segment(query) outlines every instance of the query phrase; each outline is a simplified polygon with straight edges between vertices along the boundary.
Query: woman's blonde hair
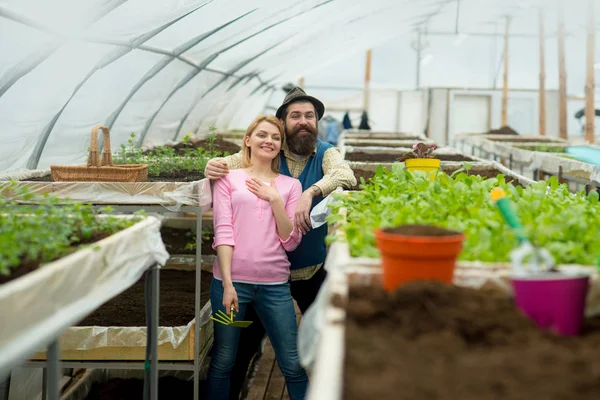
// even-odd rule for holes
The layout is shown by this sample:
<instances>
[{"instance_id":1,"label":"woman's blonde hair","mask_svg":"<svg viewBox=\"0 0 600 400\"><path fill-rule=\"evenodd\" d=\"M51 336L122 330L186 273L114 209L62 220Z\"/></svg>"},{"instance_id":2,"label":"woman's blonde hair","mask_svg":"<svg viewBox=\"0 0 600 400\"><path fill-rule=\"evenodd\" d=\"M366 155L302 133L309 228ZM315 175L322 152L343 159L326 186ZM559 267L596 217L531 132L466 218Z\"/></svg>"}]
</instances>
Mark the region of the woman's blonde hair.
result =
<instances>
[{"instance_id":1,"label":"woman's blonde hair","mask_svg":"<svg viewBox=\"0 0 600 400\"><path fill-rule=\"evenodd\" d=\"M268 122L277 127L281 136L281 144L283 145L285 139L283 123L278 118L273 115L264 115L260 114L248 127L243 140L242 160L241 164L243 169L251 166L251 148L246 145L246 137L251 137L252 134L261 122ZM280 157L279 154L272 160L271 167L273 171L278 173L280 168Z\"/></svg>"}]
</instances>

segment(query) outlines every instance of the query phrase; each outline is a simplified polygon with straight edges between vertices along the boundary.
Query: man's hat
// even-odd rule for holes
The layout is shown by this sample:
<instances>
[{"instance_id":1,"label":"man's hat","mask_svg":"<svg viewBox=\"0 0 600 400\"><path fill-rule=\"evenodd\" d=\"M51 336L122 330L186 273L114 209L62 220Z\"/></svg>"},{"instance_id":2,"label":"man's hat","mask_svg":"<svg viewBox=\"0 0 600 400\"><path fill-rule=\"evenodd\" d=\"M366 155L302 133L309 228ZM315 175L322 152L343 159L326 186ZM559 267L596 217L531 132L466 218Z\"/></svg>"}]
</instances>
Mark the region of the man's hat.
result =
<instances>
[{"instance_id":1,"label":"man's hat","mask_svg":"<svg viewBox=\"0 0 600 400\"><path fill-rule=\"evenodd\" d=\"M282 119L284 111L288 105L296 101L301 100L305 100L309 101L314 105L316 112L318 120L322 119L325 109L323 103L314 97L307 95L303 89L299 87L294 87L289 91L284 99L283 103L278 109L275 115L277 118Z\"/></svg>"}]
</instances>

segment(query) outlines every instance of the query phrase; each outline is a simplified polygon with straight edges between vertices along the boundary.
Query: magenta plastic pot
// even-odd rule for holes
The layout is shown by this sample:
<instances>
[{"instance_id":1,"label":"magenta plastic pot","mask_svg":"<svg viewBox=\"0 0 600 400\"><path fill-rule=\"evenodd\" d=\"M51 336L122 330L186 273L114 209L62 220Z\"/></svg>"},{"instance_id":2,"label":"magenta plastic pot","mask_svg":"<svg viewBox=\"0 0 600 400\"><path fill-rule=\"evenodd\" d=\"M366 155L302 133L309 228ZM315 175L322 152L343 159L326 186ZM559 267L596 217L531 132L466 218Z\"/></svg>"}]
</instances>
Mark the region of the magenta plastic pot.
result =
<instances>
[{"instance_id":1,"label":"magenta plastic pot","mask_svg":"<svg viewBox=\"0 0 600 400\"><path fill-rule=\"evenodd\" d=\"M566 336L577 336L580 332L584 317L585 306L589 283L589 277L585 275L567 275L559 273L546 273L548 274L524 277L512 277L512 283L514 288L516 305L541 328L550 330L558 334Z\"/></svg>"}]
</instances>

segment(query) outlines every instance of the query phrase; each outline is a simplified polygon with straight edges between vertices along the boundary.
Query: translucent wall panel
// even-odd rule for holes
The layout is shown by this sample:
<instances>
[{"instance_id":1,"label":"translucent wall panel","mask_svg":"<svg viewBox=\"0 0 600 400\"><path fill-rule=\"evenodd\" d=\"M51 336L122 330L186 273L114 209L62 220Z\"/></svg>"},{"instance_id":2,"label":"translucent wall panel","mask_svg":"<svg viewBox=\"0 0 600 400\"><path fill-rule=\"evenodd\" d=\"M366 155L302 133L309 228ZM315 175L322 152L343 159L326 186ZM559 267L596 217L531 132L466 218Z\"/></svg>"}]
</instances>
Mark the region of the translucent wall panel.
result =
<instances>
[{"instance_id":1,"label":"translucent wall panel","mask_svg":"<svg viewBox=\"0 0 600 400\"><path fill-rule=\"evenodd\" d=\"M220 75L206 71L202 71L173 94L156 116L146 135L144 145L149 146L163 143L174 140L182 120L189 110L191 106L199 101L202 95L220 79Z\"/></svg>"},{"instance_id":2,"label":"translucent wall panel","mask_svg":"<svg viewBox=\"0 0 600 400\"><path fill-rule=\"evenodd\" d=\"M72 42L65 45L31 72L22 78L5 93L0 99L0 140L3 144L0 148L0 170L9 170L25 168L42 130L68 99L75 87L104 55L111 50L111 46ZM62 146L72 146L72 143L61 143Z\"/></svg>"},{"instance_id":3,"label":"translucent wall panel","mask_svg":"<svg viewBox=\"0 0 600 400\"><path fill-rule=\"evenodd\" d=\"M226 7L222 1L216 1L208 2L194 12L183 18L177 23L172 25L147 42L149 46L167 49L173 49L188 41L194 37L205 34L257 8L269 2L265 0L261 1L231 0L226 3ZM245 24L256 23L256 19L255 15L256 11L245 16L243 21L236 22L234 26L227 28L231 35L232 29L238 29L239 24L243 23ZM219 33L221 39L227 35L225 31Z\"/></svg>"},{"instance_id":4,"label":"translucent wall panel","mask_svg":"<svg viewBox=\"0 0 600 400\"><path fill-rule=\"evenodd\" d=\"M194 70L189 65L185 64L178 60L174 60L155 76L143 85L127 104L113 126L113 130L120 138L133 132L139 138L147 121L159 108L168 95L174 89L184 76Z\"/></svg>"},{"instance_id":5,"label":"translucent wall panel","mask_svg":"<svg viewBox=\"0 0 600 400\"><path fill-rule=\"evenodd\" d=\"M268 114L274 114L274 112L269 111L265 111L265 107L273 90L265 91L261 89L253 95L245 99L238 108L237 112L234 113L228 124L225 128L228 130L241 129L245 130L253 119L259 114L265 113Z\"/></svg>"},{"instance_id":6,"label":"translucent wall panel","mask_svg":"<svg viewBox=\"0 0 600 400\"><path fill-rule=\"evenodd\" d=\"M181 122L181 126L178 132L178 138L180 138L188 133L204 135L208 132L208 125L205 130L199 130L199 127L202 121L206 118L211 118L218 112L217 107L225 93L226 89L225 85L221 85L210 93L210 96L201 97L197 102L189 105L186 115L183 118Z\"/></svg>"},{"instance_id":7,"label":"translucent wall panel","mask_svg":"<svg viewBox=\"0 0 600 400\"><path fill-rule=\"evenodd\" d=\"M88 33L107 40L132 41L136 39L140 36L182 16L209 2L211 0L183 0L175 1L153 0L128 0L104 18L90 27Z\"/></svg>"},{"instance_id":8,"label":"translucent wall panel","mask_svg":"<svg viewBox=\"0 0 600 400\"><path fill-rule=\"evenodd\" d=\"M40 50L43 45L48 45L52 38L42 32L31 29L21 24L9 20L3 19L0 23L0 54L2 54L2 62L0 62L0 82L4 82L14 74L19 73L19 64L26 63L27 59L32 58L36 52ZM18 40L9 40L9 38L18 38Z\"/></svg>"},{"instance_id":9,"label":"translucent wall panel","mask_svg":"<svg viewBox=\"0 0 600 400\"><path fill-rule=\"evenodd\" d=\"M219 127L227 128L234 116L240 109L244 103L248 100L252 92L260 83L257 80L253 79L246 83L246 81L242 82L237 86L228 92L235 92L230 94L229 95L231 99L227 105L221 111L215 123ZM250 115L248 123L257 116L255 115Z\"/></svg>"},{"instance_id":10,"label":"translucent wall panel","mask_svg":"<svg viewBox=\"0 0 600 400\"><path fill-rule=\"evenodd\" d=\"M95 72L73 97L57 121L52 130L40 159L39 167L46 167L51 163L65 164L83 162L85 158L85 150L89 144L91 127L97 124L107 124L108 118L128 95L135 85L158 61L162 56L138 50L134 50L105 67ZM111 142L113 150L118 150L120 143L127 143L128 135L113 129L111 133ZM65 143L72 144L66 147Z\"/></svg>"}]
</instances>

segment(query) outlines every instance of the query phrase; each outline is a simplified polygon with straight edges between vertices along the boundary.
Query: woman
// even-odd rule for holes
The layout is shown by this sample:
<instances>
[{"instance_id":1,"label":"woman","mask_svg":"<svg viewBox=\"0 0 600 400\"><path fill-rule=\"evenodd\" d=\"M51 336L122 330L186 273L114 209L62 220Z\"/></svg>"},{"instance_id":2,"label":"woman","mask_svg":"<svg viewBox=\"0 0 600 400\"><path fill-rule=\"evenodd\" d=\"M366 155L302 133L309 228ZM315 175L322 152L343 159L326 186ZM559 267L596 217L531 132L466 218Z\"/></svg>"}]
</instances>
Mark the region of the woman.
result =
<instances>
[{"instance_id":1,"label":"woman","mask_svg":"<svg viewBox=\"0 0 600 400\"><path fill-rule=\"evenodd\" d=\"M279 366L285 378L289 395L292 400L304 398L308 382L307 374L300 365L297 347L297 329L295 313L289 285L290 265L285 252L293 250L300 244L301 234L293 229L294 210L302 192L299 180L279 174L279 155L284 135L283 125L276 117L260 115L251 123L245 134L243 146L242 169L230 171L228 175L214 182L213 193L214 226L215 236L213 247L217 252L217 259L213 268L214 277L211 286L211 301L213 314L220 310L229 315L231 309L237 312L236 320L243 320L247 305L252 303L271 340ZM208 374L208 390L210 400L228 399L230 374L234 364L241 329L215 323L213 352Z\"/></svg>"}]
</instances>

